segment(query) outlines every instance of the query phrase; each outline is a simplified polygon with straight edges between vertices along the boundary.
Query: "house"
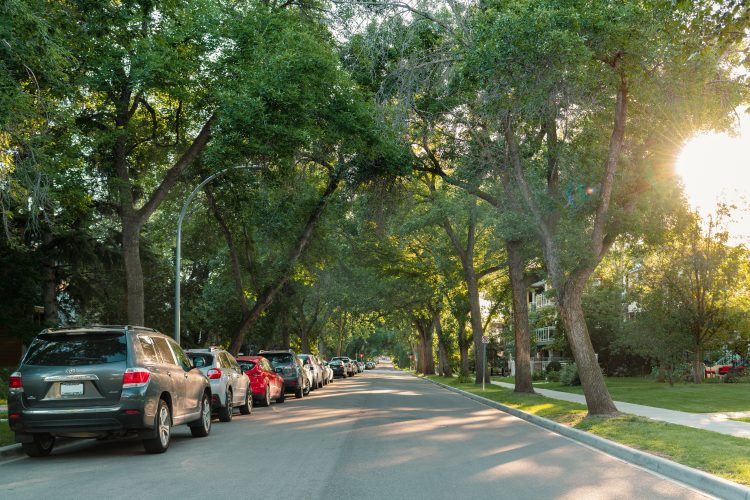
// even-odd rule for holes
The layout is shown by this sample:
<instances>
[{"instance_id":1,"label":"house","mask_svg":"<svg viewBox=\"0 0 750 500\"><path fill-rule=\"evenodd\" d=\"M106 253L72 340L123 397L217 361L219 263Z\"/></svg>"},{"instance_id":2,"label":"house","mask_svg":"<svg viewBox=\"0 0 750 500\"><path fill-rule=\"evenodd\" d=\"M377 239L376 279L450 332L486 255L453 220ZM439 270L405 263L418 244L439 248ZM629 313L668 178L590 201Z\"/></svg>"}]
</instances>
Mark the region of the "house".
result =
<instances>
[{"instance_id":1,"label":"house","mask_svg":"<svg viewBox=\"0 0 750 500\"><path fill-rule=\"evenodd\" d=\"M532 361L532 371L543 371L551 361L562 361L559 351L554 350L553 346L556 332L557 311L555 307L555 302L547 282L543 280L532 284L527 291L527 297L529 309L529 317L532 336L532 347L531 351Z\"/></svg>"}]
</instances>

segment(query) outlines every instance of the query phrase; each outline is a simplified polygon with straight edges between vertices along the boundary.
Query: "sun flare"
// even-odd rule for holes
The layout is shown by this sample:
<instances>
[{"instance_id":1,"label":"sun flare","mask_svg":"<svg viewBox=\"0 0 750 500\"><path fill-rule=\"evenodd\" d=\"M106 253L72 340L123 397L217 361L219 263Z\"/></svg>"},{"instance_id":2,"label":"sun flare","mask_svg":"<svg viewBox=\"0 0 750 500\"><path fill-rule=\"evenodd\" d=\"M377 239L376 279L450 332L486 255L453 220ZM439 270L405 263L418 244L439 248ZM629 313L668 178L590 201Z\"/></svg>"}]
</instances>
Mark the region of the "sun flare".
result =
<instances>
[{"instance_id":1,"label":"sun flare","mask_svg":"<svg viewBox=\"0 0 750 500\"><path fill-rule=\"evenodd\" d=\"M733 241L737 243L750 243L750 219L748 212L750 205L750 116L743 113L740 122L740 127L736 136L723 133L709 133L699 134L689 140L683 148L676 162L676 171L682 181L687 199L693 208L703 215L707 215L715 211L717 203L734 204L739 208L733 212L728 229Z\"/></svg>"}]
</instances>

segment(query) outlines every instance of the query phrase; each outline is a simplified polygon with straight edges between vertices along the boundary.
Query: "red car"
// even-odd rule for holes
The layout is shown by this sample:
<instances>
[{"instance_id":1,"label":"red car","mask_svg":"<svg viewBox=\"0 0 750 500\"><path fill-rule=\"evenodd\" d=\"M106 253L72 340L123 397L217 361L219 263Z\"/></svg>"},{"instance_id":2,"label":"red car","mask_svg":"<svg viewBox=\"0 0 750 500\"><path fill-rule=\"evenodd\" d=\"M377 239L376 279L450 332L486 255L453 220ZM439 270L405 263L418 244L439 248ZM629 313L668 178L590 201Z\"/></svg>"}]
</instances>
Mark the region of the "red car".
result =
<instances>
[{"instance_id":1,"label":"red car","mask_svg":"<svg viewBox=\"0 0 750 500\"><path fill-rule=\"evenodd\" d=\"M263 406L269 406L272 399L279 403L283 403L285 399L284 383L284 379L276 372L267 359L261 356L238 356L236 359L243 371L249 376L253 399Z\"/></svg>"}]
</instances>

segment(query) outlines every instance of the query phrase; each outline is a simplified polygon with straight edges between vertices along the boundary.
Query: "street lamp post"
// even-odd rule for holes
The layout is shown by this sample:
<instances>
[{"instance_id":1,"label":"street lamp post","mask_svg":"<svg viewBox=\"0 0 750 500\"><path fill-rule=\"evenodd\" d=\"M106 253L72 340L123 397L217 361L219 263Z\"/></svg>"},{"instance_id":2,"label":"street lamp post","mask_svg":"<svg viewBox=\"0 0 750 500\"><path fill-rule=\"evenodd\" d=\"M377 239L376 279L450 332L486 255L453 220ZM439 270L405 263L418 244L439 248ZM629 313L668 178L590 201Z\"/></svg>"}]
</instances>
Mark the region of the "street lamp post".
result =
<instances>
[{"instance_id":1,"label":"street lamp post","mask_svg":"<svg viewBox=\"0 0 750 500\"><path fill-rule=\"evenodd\" d=\"M180 341L180 323L181 311L180 307L181 287L181 252L182 224L187 212L188 207L200 189L213 180L218 177L229 171L240 169L245 169L254 170L261 169L262 167L250 165L227 168L211 175L205 179L197 186L192 191L184 203L178 218L176 234L175 276L175 314L174 339L179 345Z\"/></svg>"}]
</instances>

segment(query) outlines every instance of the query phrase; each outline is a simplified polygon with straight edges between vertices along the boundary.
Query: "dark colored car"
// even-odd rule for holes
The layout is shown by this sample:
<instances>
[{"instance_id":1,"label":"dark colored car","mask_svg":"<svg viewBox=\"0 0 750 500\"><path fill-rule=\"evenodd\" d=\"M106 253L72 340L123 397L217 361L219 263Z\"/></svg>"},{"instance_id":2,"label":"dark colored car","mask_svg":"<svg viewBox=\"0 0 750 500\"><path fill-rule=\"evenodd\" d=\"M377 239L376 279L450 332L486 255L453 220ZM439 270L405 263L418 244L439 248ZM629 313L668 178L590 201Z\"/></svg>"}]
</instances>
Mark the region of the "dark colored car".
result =
<instances>
[{"instance_id":1,"label":"dark colored car","mask_svg":"<svg viewBox=\"0 0 750 500\"><path fill-rule=\"evenodd\" d=\"M355 368L354 363L349 357L332 357L331 361L339 360L343 363L346 370L346 376L353 376L357 373Z\"/></svg>"},{"instance_id":2,"label":"dark colored car","mask_svg":"<svg viewBox=\"0 0 750 500\"><path fill-rule=\"evenodd\" d=\"M46 456L52 451L56 437L99 438L138 433L148 453L162 453L169 447L172 425L189 424L193 436L201 437L209 435L211 424L211 395L209 381L201 371L195 368L178 344L172 339L152 329L127 326L96 326L80 328L45 330L32 342L17 371L11 375L8 403L8 416L11 429L27 454L33 457Z\"/></svg>"},{"instance_id":3,"label":"dark colored car","mask_svg":"<svg viewBox=\"0 0 750 500\"><path fill-rule=\"evenodd\" d=\"M262 356L238 356L237 361L242 369L249 376L253 398L263 406L269 406L272 399L279 403L283 403L285 399L284 379L276 372L268 360Z\"/></svg>"},{"instance_id":4,"label":"dark colored car","mask_svg":"<svg viewBox=\"0 0 750 500\"><path fill-rule=\"evenodd\" d=\"M304 369L302 363L292 349L287 350L278 350L260 351L259 354L268 359L275 371L281 375L284 380L284 388L285 392L294 392L296 398L301 398L310 391L310 384L309 379L303 372Z\"/></svg>"},{"instance_id":5,"label":"dark colored car","mask_svg":"<svg viewBox=\"0 0 750 500\"><path fill-rule=\"evenodd\" d=\"M348 376L346 367L344 363L341 359L334 359L329 362L329 366L333 371L334 377L340 377L345 378Z\"/></svg>"}]
</instances>

